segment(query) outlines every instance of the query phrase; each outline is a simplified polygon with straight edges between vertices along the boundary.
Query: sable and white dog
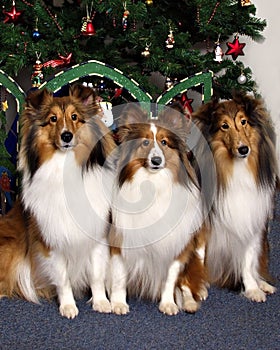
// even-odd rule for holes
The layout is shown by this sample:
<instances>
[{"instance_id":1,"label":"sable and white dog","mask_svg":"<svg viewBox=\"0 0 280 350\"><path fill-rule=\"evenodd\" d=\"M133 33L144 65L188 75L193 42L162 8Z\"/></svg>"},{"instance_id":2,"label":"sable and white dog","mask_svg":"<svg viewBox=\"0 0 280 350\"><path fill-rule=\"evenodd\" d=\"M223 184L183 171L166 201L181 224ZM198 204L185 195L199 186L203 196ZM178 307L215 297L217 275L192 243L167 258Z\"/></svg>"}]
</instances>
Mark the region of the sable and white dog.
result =
<instances>
[{"instance_id":1,"label":"sable and white dog","mask_svg":"<svg viewBox=\"0 0 280 350\"><path fill-rule=\"evenodd\" d=\"M239 93L231 100L221 102L215 101L210 102L201 107L192 117L210 148L212 157L209 157L209 152L198 143L196 151L196 155L200 164L200 174L204 176L205 186L209 203L210 213L211 233L207 248L207 254L206 258L210 282L220 286L237 287L243 285L245 297L257 302L262 302L266 300L266 294L275 293L275 288L269 284L268 263L268 223L273 213L274 201L278 169L275 148L275 135L272 122L261 100L256 99L243 93ZM212 189L213 196L208 196Z\"/></svg>"},{"instance_id":2,"label":"sable and white dog","mask_svg":"<svg viewBox=\"0 0 280 350\"><path fill-rule=\"evenodd\" d=\"M0 276L0 293L10 295L16 293L31 301L38 302L39 289L44 292L54 285L61 315L73 319L78 313L74 297L91 288L93 309L100 312L111 312L111 307L106 295L105 286L106 270L108 266L109 250L107 242L110 194L112 183L112 172L106 159L116 146L109 131L98 116L99 108L92 89L77 84L70 88L70 96L56 97L45 89L34 92L27 97L24 111L21 117L21 142L19 156L19 167L22 173L22 190L21 203L8 214L11 221L14 216L18 232L16 234L7 220L1 223L0 241L1 245Z\"/></svg>"},{"instance_id":3,"label":"sable and white dog","mask_svg":"<svg viewBox=\"0 0 280 350\"><path fill-rule=\"evenodd\" d=\"M197 251L198 241L203 242L204 232L202 228L203 218L200 193L194 171L189 162L186 150L186 140L188 129L186 117L173 108L166 108L157 119L149 119L144 111L138 105L129 104L121 115L119 132L120 142L116 186L112 204L112 224L109 236L111 248L111 275L112 281L110 295L112 311L117 314L125 314L130 310L127 301L127 295L154 300L159 300L159 310L169 315L178 313L180 305L185 311L194 312L198 309L198 299L205 298L207 294L204 284L204 273L202 260ZM183 280L186 281L180 294L184 297L181 306L174 296L176 289ZM192 284L191 271L197 273Z\"/></svg>"}]
</instances>

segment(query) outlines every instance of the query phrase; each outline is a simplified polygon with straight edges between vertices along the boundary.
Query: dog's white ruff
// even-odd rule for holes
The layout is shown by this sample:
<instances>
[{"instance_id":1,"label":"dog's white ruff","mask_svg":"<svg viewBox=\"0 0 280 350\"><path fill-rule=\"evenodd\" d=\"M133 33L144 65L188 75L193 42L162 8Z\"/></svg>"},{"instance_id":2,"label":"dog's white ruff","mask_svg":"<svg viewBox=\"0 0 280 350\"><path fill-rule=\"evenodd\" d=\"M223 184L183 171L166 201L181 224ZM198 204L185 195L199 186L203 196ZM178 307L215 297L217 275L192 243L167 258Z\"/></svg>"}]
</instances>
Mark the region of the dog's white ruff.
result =
<instances>
[{"instance_id":1,"label":"dog's white ruff","mask_svg":"<svg viewBox=\"0 0 280 350\"><path fill-rule=\"evenodd\" d=\"M258 270L259 266L259 256L261 248L262 231L266 229L267 220L271 215L273 208L273 188L257 186L253 176L248 167L247 159L236 159L234 165L233 174L224 193L220 193L215 202L215 206L213 215L212 230L207 250L208 254L208 263L212 279L217 280L222 276L225 266L228 270L228 274L233 273L237 280L242 277L245 289L245 294L252 290L259 292L261 288L262 282L260 278Z\"/></svg>"},{"instance_id":2,"label":"dog's white ruff","mask_svg":"<svg viewBox=\"0 0 280 350\"><path fill-rule=\"evenodd\" d=\"M163 288L172 288L171 292L165 289L165 295L173 295L174 285L170 287L170 283L165 286L170 267L203 222L199 190L192 184L187 188L174 182L171 171L165 168L153 173L145 168L140 168L134 175L133 180L125 182L121 188L116 188L114 195L112 211L117 232L122 232L122 244L121 249L123 262L125 266L128 289L135 287L141 281L139 296L145 295L155 300L161 293Z\"/></svg>"},{"instance_id":3,"label":"dog's white ruff","mask_svg":"<svg viewBox=\"0 0 280 350\"><path fill-rule=\"evenodd\" d=\"M102 168L97 166L83 173L81 167L77 165L73 151L65 152L57 151L52 158L43 164L36 172L32 178L25 172L23 178L23 199L25 207L31 210L39 225L44 242L50 247L51 251L49 256L38 255L38 273L44 275L49 281L57 287L58 295L62 307L61 313L66 312L66 317L72 318L77 314L72 293L79 295L85 288L91 287L93 294L93 307L98 309L105 298L104 281L109 255L106 237L107 219L109 208L110 199L111 175Z\"/></svg>"}]
</instances>

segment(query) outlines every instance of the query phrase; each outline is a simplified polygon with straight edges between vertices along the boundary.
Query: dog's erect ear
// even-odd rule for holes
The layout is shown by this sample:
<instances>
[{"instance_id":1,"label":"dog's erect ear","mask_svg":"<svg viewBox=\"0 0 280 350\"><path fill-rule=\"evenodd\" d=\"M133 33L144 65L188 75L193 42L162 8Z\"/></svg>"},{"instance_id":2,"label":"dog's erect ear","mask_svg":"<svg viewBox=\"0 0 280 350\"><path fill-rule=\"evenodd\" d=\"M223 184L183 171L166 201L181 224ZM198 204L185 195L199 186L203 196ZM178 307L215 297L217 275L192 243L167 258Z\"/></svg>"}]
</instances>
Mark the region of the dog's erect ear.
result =
<instances>
[{"instance_id":1,"label":"dog's erect ear","mask_svg":"<svg viewBox=\"0 0 280 350\"><path fill-rule=\"evenodd\" d=\"M127 128L131 128L136 124L147 123L148 119L148 117L147 113L142 110L140 106L139 106L135 103L129 103L123 110L120 116L119 121L119 126L124 126Z\"/></svg>"},{"instance_id":2,"label":"dog's erect ear","mask_svg":"<svg viewBox=\"0 0 280 350\"><path fill-rule=\"evenodd\" d=\"M251 116L254 112L260 105L260 101L242 91L235 91L233 94L233 99L235 102L243 107L246 114L246 115Z\"/></svg>"},{"instance_id":3,"label":"dog's erect ear","mask_svg":"<svg viewBox=\"0 0 280 350\"><path fill-rule=\"evenodd\" d=\"M269 113L265 106L265 104L263 100L259 98L254 98L254 97L242 92L234 94L233 100L238 104L244 109L245 113L250 119L250 123L260 128L264 138L270 139L275 146L276 143L276 135L273 123Z\"/></svg>"},{"instance_id":4,"label":"dog's erect ear","mask_svg":"<svg viewBox=\"0 0 280 350\"><path fill-rule=\"evenodd\" d=\"M93 89L89 87L85 86L81 84L75 84L71 86L69 90L69 94L70 96L80 100L81 101L87 106L87 105L91 105L95 103L96 101L96 95Z\"/></svg>"},{"instance_id":5,"label":"dog's erect ear","mask_svg":"<svg viewBox=\"0 0 280 350\"><path fill-rule=\"evenodd\" d=\"M233 97L234 102L239 105L243 108L246 115L250 118L250 122L254 124L265 126L266 126L267 130L272 127L272 122L269 114L265 106L265 104L263 100L259 98L256 98L243 92L236 92Z\"/></svg>"},{"instance_id":6,"label":"dog's erect ear","mask_svg":"<svg viewBox=\"0 0 280 350\"><path fill-rule=\"evenodd\" d=\"M159 117L159 121L164 123L164 124L169 126L172 129L182 130L186 130L187 132L187 127L189 123L189 121L183 112L183 108L180 108L179 104L175 104L167 107L166 107L164 111L160 113Z\"/></svg>"},{"instance_id":7,"label":"dog's erect ear","mask_svg":"<svg viewBox=\"0 0 280 350\"><path fill-rule=\"evenodd\" d=\"M219 103L217 98L213 98L212 100L207 103L200 106L197 111L193 112L192 114L192 118L195 122L197 120L204 123L205 124L209 124L211 123L213 114Z\"/></svg>"},{"instance_id":8,"label":"dog's erect ear","mask_svg":"<svg viewBox=\"0 0 280 350\"><path fill-rule=\"evenodd\" d=\"M26 98L26 107L30 107L36 109L36 110L40 109L41 106L47 103L52 102L53 98L53 93L50 91L46 89L41 89L43 90L38 89L29 93L29 94Z\"/></svg>"}]
</instances>

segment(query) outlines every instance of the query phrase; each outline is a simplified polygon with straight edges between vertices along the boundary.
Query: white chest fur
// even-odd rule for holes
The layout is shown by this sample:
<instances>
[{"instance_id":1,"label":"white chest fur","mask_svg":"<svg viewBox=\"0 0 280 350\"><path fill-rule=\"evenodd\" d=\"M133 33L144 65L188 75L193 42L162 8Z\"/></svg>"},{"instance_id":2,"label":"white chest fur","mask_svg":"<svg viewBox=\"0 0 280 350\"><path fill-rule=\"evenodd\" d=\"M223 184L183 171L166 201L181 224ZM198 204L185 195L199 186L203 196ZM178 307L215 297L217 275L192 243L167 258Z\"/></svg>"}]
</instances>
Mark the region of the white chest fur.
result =
<instances>
[{"instance_id":1,"label":"white chest fur","mask_svg":"<svg viewBox=\"0 0 280 350\"><path fill-rule=\"evenodd\" d=\"M211 226L212 230L208 244L207 253L208 266L211 277L214 281L231 275L235 276L237 282L240 278L245 265L252 271L254 275L257 275L258 267L258 257L261 250L261 245L262 235L273 207L273 188L265 188L257 185L254 178L248 168L246 160L240 159L235 162L233 174L225 192L219 194L215 201L215 209L212 214L212 222Z\"/></svg>"},{"instance_id":2,"label":"white chest fur","mask_svg":"<svg viewBox=\"0 0 280 350\"><path fill-rule=\"evenodd\" d=\"M45 242L53 248L60 249L67 249L67 246L75 245L84 241L91 241L98 240L103 237L105 228L109 205L109 194L107 190L110 186L110 177L105 174L101 168L96 167L93 171L89 171L83 174L80 167L76 163L73 152L57 152L50 160L46 162L39 168L31 179L25 173L23 179L23 198L26 207L30 209L35 216L41 229Z\"/></svg>"},{"instance_id":3,"label":"white chest fur","mask_svg":"<svg viewBox=\"0 0 280 350\"><path fill-rule=\"evenodd\" d=\"M114 222L117 232L122 232L122 254L124 258L131 284L136 283L141 279L146 286L146 292L153 297L158 291L166 276L169 266L185 247L194 233L202 224L201 202L198 189L190 183L190 188L186 188L178 183L174 183L172 175L168 169L164 169L156 173L151 173L142 167L134 176L133 181L125 183L120 190L115 191L113 211Z\"/></svg>"},{"instance_id":4,"label":"white chest fur","mask_svg":"<svg viewBox=\"0 0 280 350\"><path fill-rule=\"evenodd\" d=\"M135 175L133 181L125 183L120 190L115 193L113 213L114 212L116 226L123 231L127 248L137 248L152 244L158 245L167 244L171 239L173 242L173 246L176 245L176 232L182 232L178 243L181 247L182 241L194 233L201 223L201 204L199 198L199 193L193 184L190 188L186 188L179 184L174 184L171 173L167 169L162 170L157 173L151 173L142 167Z\"/></svg>"},{"instance_id":5,"label":"white chest fur","mask_svg":"<svg viewBox=\"0 0 280 350\"><path fill-rule=\"evenodd\" d=\"M225 193L221 193L216 202L216 213L215 218L216 227L223 226L223 230L226 229L226 231L242 237L250 237L264 228L266 221L272 210L272 200L273 188L264 188L257 185L251 172L249 171L246 160L240 159L235 162L233 174Z\"/></svg>"}]
</instances>

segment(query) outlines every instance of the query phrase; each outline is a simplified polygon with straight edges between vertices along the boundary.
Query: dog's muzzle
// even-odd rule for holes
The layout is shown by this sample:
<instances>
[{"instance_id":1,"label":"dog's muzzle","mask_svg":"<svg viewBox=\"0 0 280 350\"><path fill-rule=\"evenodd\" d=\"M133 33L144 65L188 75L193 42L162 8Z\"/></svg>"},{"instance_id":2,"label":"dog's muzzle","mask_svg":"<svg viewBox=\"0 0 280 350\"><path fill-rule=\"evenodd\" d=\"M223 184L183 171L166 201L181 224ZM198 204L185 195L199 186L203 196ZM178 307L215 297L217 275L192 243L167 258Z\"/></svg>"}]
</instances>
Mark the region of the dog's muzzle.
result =
<instances>
[{"instance_id":1,"label":"dog's muzzle","mask_svg":"<svg viewBox=\"0 0 280 350\"><path fill-rule=\"evenodd\" d=\"M165 167L165 159L163 153L162 155L160 151L155 151L155 149L152 149L148 158L148 165L150 170L157 170L161 169Z\"/></svg>"},{"instance_id":2,"label":"dog's muzzle","mask_svg":"<svg viewBox=\"0 0 280 350\"><path fill-rule=\"evenodd\" d=\"M155 156L151 158L151 161L152 165L156 166L156 167L160 166L160 165L162 162L162 158L158 156Z\"/></svg>"},{"instance_id":3,"label":"dog's muzzle","mask_svg":"<svg viewBox=\"0 0 280 350\"><path fill-rule=\"evenodd\" d=\"M73 138L73 134L72 133L68 131L64 131L61 135L62 145L63 148L67 148L72 147L72 146L71 142Z\"/></svg>"},{"instance_id":4,"label":"dog's muzzle","mask_svg":"<svg viewBox=\"0 0 280 350\"><path fill-rule=\"evenodd\" d=\"M245 145L241 145L243 146L238 147L238 156L242 158L243 158L247 157L250 151L249 147Z\"/></svg>"}]
</instances>

